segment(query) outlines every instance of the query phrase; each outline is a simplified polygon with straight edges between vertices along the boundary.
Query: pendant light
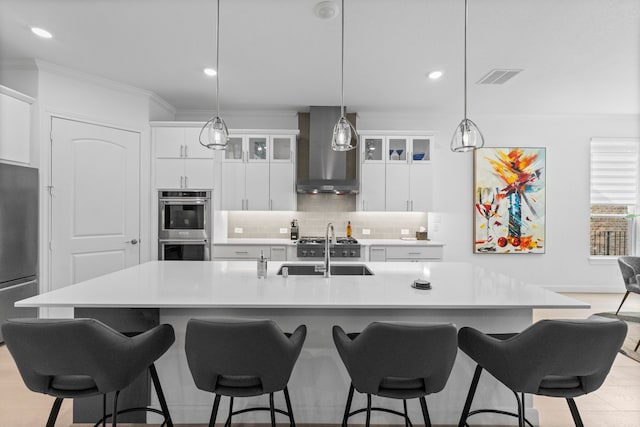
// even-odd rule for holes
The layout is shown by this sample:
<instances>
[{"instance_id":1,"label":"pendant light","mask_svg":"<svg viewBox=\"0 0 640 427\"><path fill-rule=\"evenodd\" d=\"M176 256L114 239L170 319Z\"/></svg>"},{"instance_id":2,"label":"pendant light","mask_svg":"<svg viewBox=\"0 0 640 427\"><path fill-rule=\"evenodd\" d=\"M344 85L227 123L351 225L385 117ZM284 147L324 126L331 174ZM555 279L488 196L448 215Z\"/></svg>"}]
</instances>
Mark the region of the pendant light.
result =
<instances>
[{"instance_id":1,"label":"pendant light","mask_svg":"<svg viewBox=\"0 0 640 427\"><path fill-rule=\"evenodd\" d=\"M465 0L465 13L464 36L464 117L454 132L451 142L451 150L454 152L464 152L477 149L484 146L484 138L476 124L467 117L467 36L468 14L468 0Z\"/></svg>"},{"instance_id":2,"label":"pendant light","mask_svg":"<svg viewBox=\"0 0 640 427\"><path fill-rule=\"evenodd\" d=\"M335 125L333 130L332 143L332 149L335 151L348 151L356 148L359 138L355 128L348 120L345 115L344 98L344 15L344 0L342 0L341 19L342 17L341 30L341 117Z\"/></svg>"},{"instance_id":3,"label":"pendant light","mask_svg":"<svg viewBox=\"0 0 640 427\"><path fill-rule=\"evenodd\" d=\"M216 115L205 123L199 134L199 140L200 144L210 149L217 150L225 150L228 145L229 136L228 129L225 122L219 115L219 98L218 94L219 90L219 78L220 74L219 69L219 50L220 4L220 0L217 1L216 43Z\"/></svg>"}]
</instances>

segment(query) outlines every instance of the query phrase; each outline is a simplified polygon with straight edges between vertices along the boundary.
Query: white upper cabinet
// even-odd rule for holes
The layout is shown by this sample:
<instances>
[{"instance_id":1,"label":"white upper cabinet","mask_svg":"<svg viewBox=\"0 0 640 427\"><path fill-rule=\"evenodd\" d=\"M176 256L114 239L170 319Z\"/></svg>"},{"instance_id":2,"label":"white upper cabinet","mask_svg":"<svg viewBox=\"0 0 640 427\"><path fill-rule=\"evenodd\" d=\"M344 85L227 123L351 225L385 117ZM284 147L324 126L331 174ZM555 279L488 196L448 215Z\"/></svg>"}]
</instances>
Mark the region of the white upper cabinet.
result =
<instances>
[{"instance_id":1,"label":"white upper cabinet","mask_svg":"<svg viewBox=\"0 0 640 427\"><path fill-rule=\"evenodd\" d=\"M209 189L214 187L214 173L215 169L213 151L199 144L198 137L201 127L197 126L161 126L152 128L153 148L155 152L155 188L180 189Z\"/></svg>"},{"instance_id":2,"label":"white upper cabinet","mask_svg":"<svg viewBox=\"0 0 640 427\"><path fill-rule=\"evenodd\" d=\"M159 127L154 129L154 141L156 158L213 158L213 151L203 146L199 142L200 127Z\"/></svg>"},{"instance_id":3,"label":"white upper cabinet","mask_svg":"<svg viewBox=\"0 0 640 427\"><path fill-rule=\"evenodd\" d=\"M34 99L6 87L0 85L0 160L4 160L29 165L31 160L30 154L31 148L31 106L34 101Z\"/></svg>"},{"instance_id":4,"label":"white upper cabinet","mask_svg":"<svg viewBox=\"0 0 640 427\"><path fill-rule=\"evenodd\" d=\"M229 145L222 158L221 167L221 210L295 210L296 204L295 181L295 149L296 137L294 131L289 134L275 135L253 133L241 134L234 133L230 138Z\"/></svg>"},{"instance_id":5,"label":"white upper cabinet","mask_svg":"<svg viewBox=\"0 0 640 427\"><path fill-rule=\"evenodd\" d=\"M363 131L360 142L361 150L361 191L359 197L359 209L365 211L421 211L426 212L432 209L432 176L431 153L433 137L429 136L413 136L402 134L375 132L367 133Z\"/></svg>"}]
</instances>

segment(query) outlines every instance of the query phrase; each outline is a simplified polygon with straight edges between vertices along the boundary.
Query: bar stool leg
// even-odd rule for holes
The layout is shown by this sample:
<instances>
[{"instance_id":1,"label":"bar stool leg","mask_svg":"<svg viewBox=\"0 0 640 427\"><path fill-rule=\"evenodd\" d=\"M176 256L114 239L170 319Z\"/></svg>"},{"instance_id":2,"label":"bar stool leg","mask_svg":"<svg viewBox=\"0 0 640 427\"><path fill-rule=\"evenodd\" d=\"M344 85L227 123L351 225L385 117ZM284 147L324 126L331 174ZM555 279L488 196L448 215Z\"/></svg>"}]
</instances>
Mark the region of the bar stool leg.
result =
<instances>
[{"instance_id":1,"label":"bar stool leg","mask_svg":"<svg viewBox=\"0 0 640 427\"><path fill-rule=\"evenodd\" d=\"M405 422L405 427L409 427L409 421L407 407L406 399L403 399L403 403Z\"/></svg>"},{"instance_id":2,"label":"bar stool leg","mask_svg":"<svg viewBox=\"0 0 640 427\"><path fill-rule=\"evenodd\" d=\"M106 405L107 397L106 393L103 393L103 414L102 423L103 427L106 427L106 416L107 418L106 409Z\"/></svg>"},{"instance_id":3,"label":"bar stool leg","mask_svg":"<svg viewBox=\"0 0 640 427\"><path fill-rule=\"evenodd\" d=\"M430 427L432 426L425 397L424 396L419 398L422 410L424 420L425 424L426 427Z\"/></svg>"},{"instance_id":4,"label":"bar stool leg","mask_svg":"<svg viewBox=\"0 0 640 427\"><path fill-rule=\"evenodd\" d=\"M149 371L160 405L165 418L165 420L167 427L173 427L172 421L168 407L159 379L155 366L153 363L148 367Z\"/></svg>"},{"instance_id":5,"label":"bar stool leg","mask_svg":"<svg viewBox=\"0 0 640 427\"><path fill-rule=\"evenodd\" d=\"M342 427L347 427L347 423L349 415L353 397L354 393L354 387L352 383L351 382L350 386L345 410L343 418Z\"/></svg>"},{"instance_id":6,"label":"bar stool leg","mask_svg":"<svg viewBox=\"0 0 640 427\"><path fill-rule=\"evenodd\" d=\"M366 427L370 427L371 406L371 395L369 394L367 394L367 401L366 420Z\"/></svg>"},{"instance_id":7,"label":"bar stool leg","mask_svg":"<svg viewBox=\"0 0 640 427\"><path fill-rule=\"evenodd\" d=\"M524 403L524 393L522 393L522 399L520 399L517 392L513 392L516 398L518 407L518 426L521 427L525 427L525 415L524 410L525 412Z\"/></svg>"},{"instance_id":8,"label":"bar stool leg","mask_svg":"<svg viewBox=\"0 0 640 427\"><path fill-rule=\"evenodd\" d=\"M216 394L215 394L212 411L211 414L209 423L209 427L214 427L217 414L221 397L220 395Z\"/></svg>"},{"instance_id":9,"label":"bar stool leg","mask_svg":"<svg viewBox=\"0 0 640 427\"><path fill-rule=\"evenodd\" d=\"M483 368L479 365L477 365L474 374L472 382L468 393L458 426L459 427L465 427L467 418L470 411L471 406Z\"/></svg>"},{"instance_id":10,"label":"bar stool leg","mask_svg":"<svg viewBox=\"0 0 640 427\"><path fill-rule=\"evenodd\" d=\"M275 420L274 401L273 393L269 393L270 412L271 420L271 427L275 427L276 425Z\"/></svg>"},{"instance_id":11,"label":"bar stool leg","mask_svg":"<svg viewBox=\"0 0 640 427\"><path fill-rule=\"evenodd\" d=\"M584 425L582 421L576 404L573 398L566 398L569 407L576 427L584 427Z\"/></svg>"},{"instance_id":12,"label":"bar stool leg","mask_svg":"<svg viewBox=\"0 0 640 427\"><path fill-rule=\"evenodd\" d=\"M54 401L52 408L50 412L49 418L47 422L46 427L54 427L63 401L63 398L57 397Z\"/></svg>"},{"instance_id":13,"label":"bar stool leg","mask_svg":"<svg viewBox=\"0 0 640 427\"><path fill-rule=\"evenodd\" d=\"M229 413L227 420L225 424L225 427L231 427L232 418L233 412L233 404L234 398L230 396Z\"/></svg>"},{"instance_id":14,"label":"bar stool leg","mask_svg":"<svg viewBox=\"0 0 640 427\"><path fill-rule=\"evenodd\" d=\"M117 427L117 407L118 399L120 391L119 390L115 392L113 404L112 423L112 427Z\"/></svg>"},{"instance_id":15,"label":"bar stool leg","mask_svg":"<svg viewBox=\"0 0 640 427\"><path fill-rule=\"evenodd\" d=\"M290 423L290 427L296 427L290 399L287 386L285 386L284 390L283 390L288 413L289 415Z\"/></svg>"}]
</instances>

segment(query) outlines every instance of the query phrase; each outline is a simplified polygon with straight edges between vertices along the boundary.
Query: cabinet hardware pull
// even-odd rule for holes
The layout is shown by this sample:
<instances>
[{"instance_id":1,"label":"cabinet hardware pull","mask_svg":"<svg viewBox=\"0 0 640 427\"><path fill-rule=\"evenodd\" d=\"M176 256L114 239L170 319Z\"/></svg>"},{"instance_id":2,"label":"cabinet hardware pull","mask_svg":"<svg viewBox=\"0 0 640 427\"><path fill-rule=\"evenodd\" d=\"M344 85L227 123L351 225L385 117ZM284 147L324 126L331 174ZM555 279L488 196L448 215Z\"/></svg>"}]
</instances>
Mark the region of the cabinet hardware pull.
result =
<instances>
[{"instance_id":1,"label":"cabinet hardware pull","mask_svg":"<svg viewBox=\"0 0 640 427\"><path fill-rule=\"evenodd\" d=\"M185 176L185 188L188 188L188 178L189 177Z\"/></svg>"},{"instance_id":2,"label":"cabinet hardware pull","mask_svg":"<svg viewBox=\"0 0 640 427\"><path fill-rule=\"evenodd\" d=\"M413 200L410 201L411 211L413 211Z\"/></svg>"},{"instance_id":3,"label":"cabinet hardware pull","mask_svg":"<svg viewBox=\"0 0 640 427\"><path fill-rule=\"evenodd\" d=\"M248 254L248 251L235 251L236 254Z\"/></svg>"},{"instance_id":4,"label":"cabinet hardware pull","mask_svg":"<svg viewBox=\"0 0 640 427\"><path fill-rule=\"evenodd\" d=\"M183 186L183 182L184 178L182 175L180 178L180 188L184 188Z\"/></svg>"},{"instance_id":5,"label":"cabinet hardware pull","mask_svg":"<svg viewBox=\"0 0 640 427\"><path fill-rule=\"evenodd\" d=\"M419 255L422 253L418 252L410 252L407 254L412 255Z\"/></svg>"},{"instance_id":6,"label":"cabinet hardware pull","mask_svg":"<svg viewBox=\"0 0 640 427\"><path fill-rule=\"evenodd\" d=\"M269 209L272 210L273 210L273 201L274 200L270 199L269 204Z\"/></svg>"},{"instance_id":7,"label":"cabinet hardware pull","mask_svg":"<svg viewBox=\"0 0 640 427\"><path fill-rule=\"evenodd\" d=\"M182 144L180 147L180 158L183 158L183 150L184 146Z\"/></svg>"}]
</instances>

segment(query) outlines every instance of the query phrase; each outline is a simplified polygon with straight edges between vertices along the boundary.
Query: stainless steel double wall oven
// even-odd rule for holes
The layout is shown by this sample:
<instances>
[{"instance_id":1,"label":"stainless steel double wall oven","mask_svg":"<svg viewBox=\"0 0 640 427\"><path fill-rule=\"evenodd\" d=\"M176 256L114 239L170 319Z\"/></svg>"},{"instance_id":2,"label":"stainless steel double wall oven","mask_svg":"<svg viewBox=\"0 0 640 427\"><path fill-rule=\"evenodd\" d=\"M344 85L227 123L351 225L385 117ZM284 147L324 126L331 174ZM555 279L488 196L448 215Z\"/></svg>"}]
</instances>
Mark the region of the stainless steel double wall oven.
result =
<instances>
[{"instance_id":1,"label":"stainless steel double wall oven","mask_svg":"<svg viewBox=\"0 0 640 427\"><path fill-rule=\"evenodd\" d=\"M212 233L211 220L211 190L178 191L174 190L160 190L158 194L158 229L158 260L211 260L211 237Z\"/></svg>"}]
</instances>

